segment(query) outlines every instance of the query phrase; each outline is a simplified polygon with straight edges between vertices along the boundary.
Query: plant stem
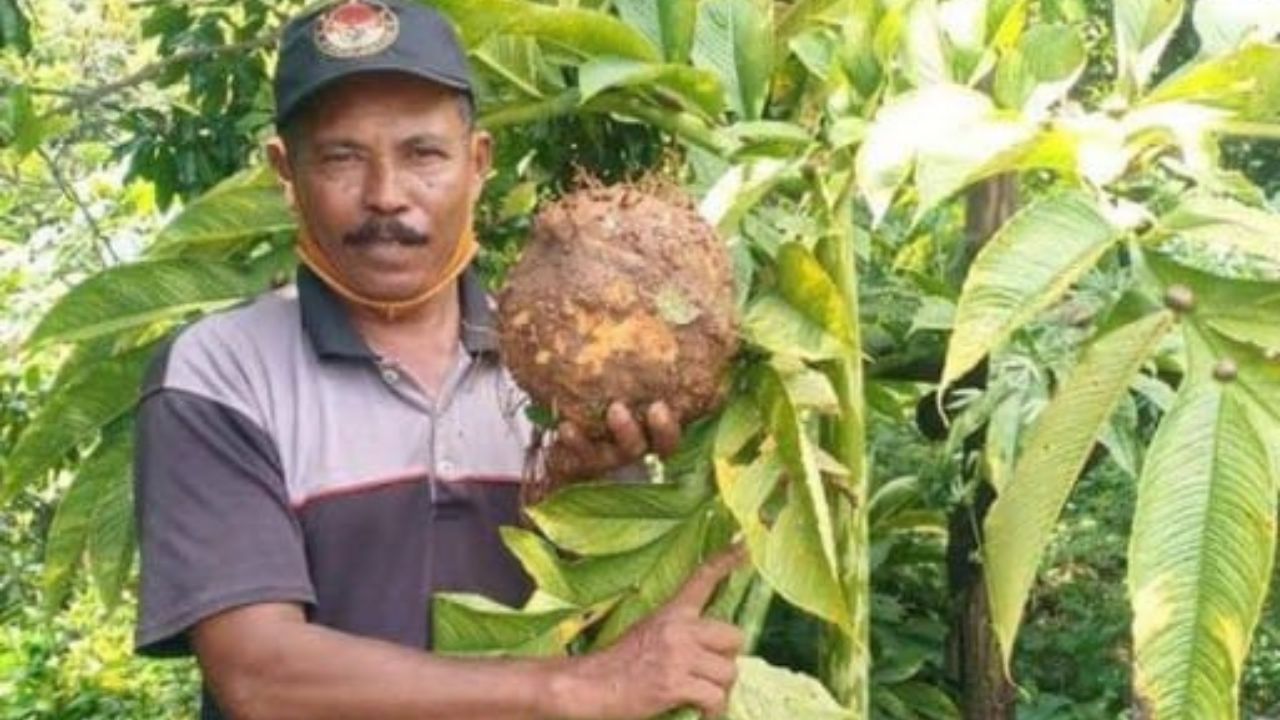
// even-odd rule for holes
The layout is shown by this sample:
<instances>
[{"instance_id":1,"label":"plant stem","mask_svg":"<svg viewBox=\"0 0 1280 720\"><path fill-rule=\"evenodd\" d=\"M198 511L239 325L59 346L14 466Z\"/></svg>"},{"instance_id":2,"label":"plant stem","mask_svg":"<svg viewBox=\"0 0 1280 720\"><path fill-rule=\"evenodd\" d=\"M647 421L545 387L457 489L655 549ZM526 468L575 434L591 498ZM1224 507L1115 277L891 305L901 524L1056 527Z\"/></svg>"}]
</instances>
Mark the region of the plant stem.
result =
<instances>
[{"instance_id":1,"label":"plant stem","mask_svg":"<svg viewBox=\"0 0 1280 720\"><path fill-rule=\"evenodd\" d=\"M862 368L857 271L854 247L851 188L845 187L837 196L830 216L833 232L818 245L817 257L841 293L853 328L852 348L846 357L825 364L823 368L836 391L840 407L839 417L823 420L823 445L849 472L847 490L852 502L833 503L839 567L854 630L849 634L831 626L824 630L821 657L823 679L836 698L859 720L870 717L870 595L869 544L866 513L868 492L865 453Z\"/></svg>"}]
</instances>

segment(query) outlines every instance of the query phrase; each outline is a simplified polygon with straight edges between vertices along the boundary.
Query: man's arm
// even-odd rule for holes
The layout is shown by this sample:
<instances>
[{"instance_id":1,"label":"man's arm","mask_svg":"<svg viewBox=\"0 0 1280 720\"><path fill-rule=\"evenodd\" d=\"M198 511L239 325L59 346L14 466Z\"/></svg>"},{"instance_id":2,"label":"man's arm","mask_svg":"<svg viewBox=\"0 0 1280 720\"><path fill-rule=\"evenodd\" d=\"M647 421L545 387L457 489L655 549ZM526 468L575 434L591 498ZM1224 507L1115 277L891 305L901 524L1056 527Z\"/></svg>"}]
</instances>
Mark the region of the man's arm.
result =
<instances>
[{"instance_id":1,"label":"man's arm","mask_svg":"<svg viewBox=\"0 0 1280 720\"><path fill-rule=\"evenodd\" d=\"M300 606L280 603L248 605L209 617L196 625L191 634L201 668L224 712L243 720L302 718L317 720L344 718L518 720L640 720L683 705L697 706L708 718L722 714L736 671L734 660L742 645L741 633L733 626L699 617L719 582L741 562L740 549L714 558L696 572L670 604L633 628L609 648L585 657L549 660L470 660L446 658L306 623Z\"/></svg>"}]
</instances>

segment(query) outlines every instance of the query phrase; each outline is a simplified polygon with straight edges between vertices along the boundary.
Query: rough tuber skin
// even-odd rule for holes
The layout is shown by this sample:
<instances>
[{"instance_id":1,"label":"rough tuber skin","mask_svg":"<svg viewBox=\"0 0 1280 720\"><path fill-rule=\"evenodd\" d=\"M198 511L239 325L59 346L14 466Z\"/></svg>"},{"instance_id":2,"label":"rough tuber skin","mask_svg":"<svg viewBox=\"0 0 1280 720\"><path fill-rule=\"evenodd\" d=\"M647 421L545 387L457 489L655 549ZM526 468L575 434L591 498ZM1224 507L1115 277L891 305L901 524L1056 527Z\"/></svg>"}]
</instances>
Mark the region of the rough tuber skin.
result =
<instances>
[{"instance_id":1,"label":"rough tuber skin","mask_svg":"<svg viewBox=\"0 0 1280 720\"><path fill-rule=\"evenodd\" d=\"M535 403L578 425L590 438L608 437L604 415L610 401L621 401L638 417L650 403L663 400L683 423L715 410L725 395L729 365L738 347L733 275L726 245L686 199L629 185L580 189L543 209L536 218L529 243L499 297L500 346L507 368Z\"/></svg>"}]
</instances>

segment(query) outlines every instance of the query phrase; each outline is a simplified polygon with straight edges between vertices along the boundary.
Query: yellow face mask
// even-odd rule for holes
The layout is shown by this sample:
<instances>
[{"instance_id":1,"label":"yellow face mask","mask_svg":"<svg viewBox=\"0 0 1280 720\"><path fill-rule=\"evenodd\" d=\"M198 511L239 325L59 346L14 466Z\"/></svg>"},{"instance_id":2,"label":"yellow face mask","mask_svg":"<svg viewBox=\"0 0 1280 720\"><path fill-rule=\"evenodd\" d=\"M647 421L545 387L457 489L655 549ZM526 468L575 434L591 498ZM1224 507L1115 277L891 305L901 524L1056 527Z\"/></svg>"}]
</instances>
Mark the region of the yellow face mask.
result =
<instances>
[{"instance_id":1,"label":"yellow face mask","mask_svg":"<svg viewBox=\"0 0 1280 720\"><path fill-rule=\"evenodd\" d=\"M451 256L436 278L432 280L422 292L409 299L397 301L381 301L364 295L353 288L343 279L342 272L304 228L300 229L297 250L301 262L311 269L326 285L343 298L359 306L373 310L388 319L395 319L398 315L425 304L453 282L465 269L479 250L469 219L461 236Z\"/></svg>"}]
</instances>

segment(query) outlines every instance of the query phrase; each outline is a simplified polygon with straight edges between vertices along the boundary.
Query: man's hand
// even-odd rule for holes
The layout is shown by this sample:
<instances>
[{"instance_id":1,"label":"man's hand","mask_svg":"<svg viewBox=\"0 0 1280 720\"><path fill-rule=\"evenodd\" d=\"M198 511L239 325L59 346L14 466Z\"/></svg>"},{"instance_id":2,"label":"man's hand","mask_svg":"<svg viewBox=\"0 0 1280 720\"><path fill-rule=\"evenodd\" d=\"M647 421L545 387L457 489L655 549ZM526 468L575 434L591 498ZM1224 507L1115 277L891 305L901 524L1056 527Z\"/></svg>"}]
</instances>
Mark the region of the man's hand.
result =
<instances>
[{"instance_id":1,"label":"man's hand","mask_svg":"<svg viewBox=\"0 0 1280 720\"><path fill-rule=\"evenodd\" d=\"M721 581L737 568L745 557L742 549L738 547L719 555L697 570L670 602L653 615L634 626L613 645L600 652L567 661L562 672L551 685L558 717L603 720L642 720L681 706L695 706L707 719L721 716L725 711L730 690L736 678L736 660L744 641L741 631L731 624L702 618L700 614Z\"/></svg>"},{"instance_id":2,"label":"man's hand","mask_svg":"<svg viewBox=\"0 0 1280 720\"><path fill-rule=\"evenodd\" d=\"M547 456L547 469L552 481L559 482L590 478L638 461L651 449L663 457L669 456L679 446L681 433L679 420L666 404L660 401L649 406L646 410L643 427L624 404L615 401L607 409L606 422L612 436L611 441L592 441L572 422L562 422L557 429L556 439Z\"/></svg>"}]
</instances>

